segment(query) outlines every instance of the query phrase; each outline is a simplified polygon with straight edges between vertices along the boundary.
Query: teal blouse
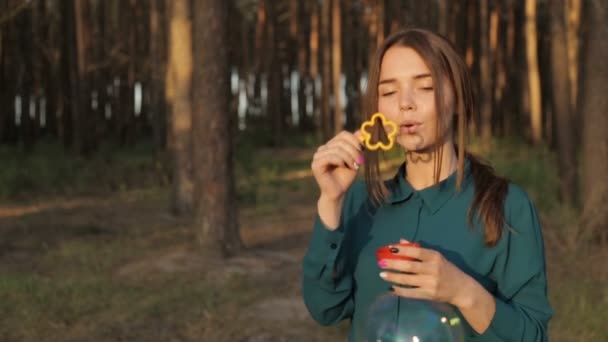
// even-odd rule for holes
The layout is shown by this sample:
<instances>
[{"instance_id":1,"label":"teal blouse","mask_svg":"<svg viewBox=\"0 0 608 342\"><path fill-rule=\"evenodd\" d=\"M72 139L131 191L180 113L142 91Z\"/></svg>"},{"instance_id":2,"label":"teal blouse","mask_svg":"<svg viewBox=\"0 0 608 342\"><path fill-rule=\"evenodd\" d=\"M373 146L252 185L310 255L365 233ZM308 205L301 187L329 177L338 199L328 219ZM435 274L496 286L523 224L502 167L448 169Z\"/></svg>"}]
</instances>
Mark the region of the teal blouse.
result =
<instances>
[{"instance_id":1,"label":"teal blouse","mask_svg":"<svg viewBox=\"0 0 608 342\"><path fill-rule=\"evenodd\" d=\"M418 191L413 189L406 180L404 164L393 179L386 182L391 194L386 204L374 209L368 196L364 182L356 181L345 196L340 226L333 232L325 228L317 215L309 245L303 260L302 292L305 303L312 317L322 325L331 325L345 319L351 320L349 341L362 341L364 337L360 335L369 306L380 296L387 293L390 284L380 278L375 252L378 247L398 242L400 238L419 243L422 247L437 250L447 259L476 280L496 297L496 311L489 327L483 334L477 334L463 319L467 341L547 341L547 325L553 313L548 301L543 240L536 210L525 192L518 186L510 183L504 205L506 226L497 245L491 248L485 246L482 226L478 221L470 228L466 216L474 196L474 185L468 159L465 164L465 175L461 191L456 191L456 173L434 186Z\"/></svg>"}]
</instances>

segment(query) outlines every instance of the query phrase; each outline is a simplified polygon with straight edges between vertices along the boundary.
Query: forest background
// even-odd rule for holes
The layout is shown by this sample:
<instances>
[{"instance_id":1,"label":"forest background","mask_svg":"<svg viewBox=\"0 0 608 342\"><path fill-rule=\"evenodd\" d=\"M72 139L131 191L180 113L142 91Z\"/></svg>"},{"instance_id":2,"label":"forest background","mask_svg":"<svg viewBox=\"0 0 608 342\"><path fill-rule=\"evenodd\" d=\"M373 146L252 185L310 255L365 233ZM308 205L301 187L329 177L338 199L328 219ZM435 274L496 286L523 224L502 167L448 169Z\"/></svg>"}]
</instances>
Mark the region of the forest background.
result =
<instances>
[{"instance_id":1,"label":"forest background","mask_svg":"<svg viewBox=\"0 0 608 342\"><path fill-rule=\"evenodd\" d=\"M346 324L323 329L310 320L300 297L300 261L309 238L318 191L310 172L310 161L316 146L343 129L354 130L361 122L368 63L379 43L390 33L406 27L429 28L452 40L473 74L478 102L469 132L468 148L492 162L498 172L524 187L540 210L546 249L550 299L556 313L550 325L551 341L608 341L608 270L603 262L608 256L608 83L608 3L600 0L430 0L319 0L0 0L0 341L103 341L107 340L178 341L321 341L345 339ZM396 151L386 154L382 170L393 170L404 157Z\"/></svg>"}]
</instances>

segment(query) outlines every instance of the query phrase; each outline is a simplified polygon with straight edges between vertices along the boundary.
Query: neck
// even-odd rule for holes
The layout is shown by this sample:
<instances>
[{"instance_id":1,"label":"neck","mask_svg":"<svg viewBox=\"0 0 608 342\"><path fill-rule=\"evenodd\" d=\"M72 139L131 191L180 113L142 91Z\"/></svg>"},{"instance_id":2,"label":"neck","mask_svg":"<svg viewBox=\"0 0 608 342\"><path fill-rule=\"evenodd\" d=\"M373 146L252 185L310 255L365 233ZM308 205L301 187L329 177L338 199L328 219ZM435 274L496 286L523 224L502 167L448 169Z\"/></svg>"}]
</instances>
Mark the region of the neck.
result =
<instances>
[{"instance_id":1,"label":"neck","mask_svg":"<svg viewBox=\"0 0 608 342\"><path fill-rule=\"evenodd\" d=\"M406 154L406 175L407 180L414 189L419 190L429 187L435 184L435 165L434 158L440 157L432 151L416 152L411 151ZM443 150L440 162L441 163L439 181L442 181L450 176L457 169L458 159L455 151L455 147L450 138L443 146Z\"/></svg>"}]
</instances>

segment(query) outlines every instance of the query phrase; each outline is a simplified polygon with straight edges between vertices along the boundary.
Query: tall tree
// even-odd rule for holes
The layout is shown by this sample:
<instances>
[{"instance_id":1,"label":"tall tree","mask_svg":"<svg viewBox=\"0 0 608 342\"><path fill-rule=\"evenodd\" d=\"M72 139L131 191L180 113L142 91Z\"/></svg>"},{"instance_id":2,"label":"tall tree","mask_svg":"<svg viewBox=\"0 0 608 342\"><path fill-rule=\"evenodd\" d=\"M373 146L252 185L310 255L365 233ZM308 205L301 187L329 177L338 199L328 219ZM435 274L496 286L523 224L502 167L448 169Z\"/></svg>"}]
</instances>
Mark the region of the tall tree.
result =
<instances>
[{"instance_id":1,"label":"tall tree","mask_svg":"<svg viewBox=\"0 0 608 342\"><path fill-rule=\"evenodd\" d=\"M321 92L321 105L322 139L325 141L329 139L333 130L331 128L331 107L330 103L331 91L331 37L330 33L331 9L331 0L324 0L322 4L321 18L320 39L322 46L322 62L321 67L322 73L321 77L322 81Z\"/></svg>"},{"instance_id":2,"label":"tall tree","mask_svg":"<svg viewBox=\"0 0 608 342\"><path fill-rule=\"evenodd\" d=\"M597 238L604 242L608 241L608 184L605 180L608 170L608 135L606 131L608 127L608 101L606 81L608 77L608 45L604 43L608 37L608 26L605 21L608 15L608 3L598 0L593 0L585 3L585 8L586 21L589 25L586 37L583 70L583 82L581 94L581 111L583 118L583 170L582 177L583 191L582 195L583 209L583 234L581 238Z\"/></svg>"},{"instance_id":3,"label":"tall tree","mask_svg":"<svg viewBox=\"0 0 608 342\"><path fill-rule=\"evenodd\" d=\"M167 46L166 43L166 16L164 15L165 1L161 0L150 0L149 27L149 67L147 80L148 86L149 117L153 126L152 130L155 147L157 151L161 150L165 147L167 135L166 103L163 95L164 91L164 86L163 77L166 73L164 61L166 57L165 51Z\"/></svg>"},{"instance_id":4,"label":"tall tree","mask_svg":"<svg viewBox=\"0 0 608 342\"><path fill-rule=\"evenodd\" d=\"M193 209L192 154L192 105L191 98L193 54L192 47L192 33L190 17L190 6L188 0L168 0L167 4L170 8L169 43L169 58L166 81L167 85L166 92L168 101L171 105L169 144L173 160L173 177L171 207L172 212L177 215L189 213Z\"/></svg>"},{"instance_id":5,"label":"tall tree","mask_svg":"<svg viewBox=\"0 0 608 342\"><path fill-rule=\"evenodd\" d=\"M488 0L481 0L480 5L480 34L481 38L479 59L480 77L480 83L481 87L480 92L480 118L481 136L485 146L489 145L492 135L491 123L492 115L492 78L490 73L491 61L492 57L490 53L490 40L488 24L489 22L489 17Z\"/></svg>"},{"instance_id":6,"label":"tall tree","mask_svg":"<svg viewBox=\"0 0 608 342\"><path fill-rule=\"evenodd\" d=\"M341 89L342 57L341 16L341 5L339 0L332 0L332 60L333 82L334 108L334 133L338 133L343 130L344 126L343 113L342 108Z\"/></svg>"},{"instance_id":7,"label":"tall tree","mask_svg":"<svg viewBox=\"0 0 608 342\"><path fill-rule=\"evenodd\" d=\"M229 75L226 46L227 24L227 3L223 0L201 0L194 2L194 54L195 62L193 89L193 124L195 174L195 199L199 241L207 248L217 250L227 256L235 254L243 245L239 235L237 207L235 192L231 122L232 113L228 113Z\"/></svg>"},{"instance_id":8,"label":"tall tree","mask_svg":"<svg viewBox=\"0 0 608 342\"><path fill-rule=\"evenodd\" d=\"M278 20L278 2L270 0L266 0L265 8L268 16L267 21L267 30L266 41L267 47L265 63L265 72L267 76L267 95L267 109L268 115L271 120L271 124L273 136L273 146L280 146L283 140L284 116L282 109L283 102L282 67L281 59L279 54L280 46Z\"/></svg>"},{"instance_id":9,"label":"tall tree","mask_svg":"<svg viewBox=\"0 0 608 342\"><path fill-rule=\"evenodd\" d=\"M567 21L567 35L568 57L568 72L570 84L570 102L571 110L574 111L577 105L579 79L579 31L581 15L582 0L567 0L564 10L566 11Z\"/></svg>"},{"instance_id":10,"label":"tall tree","mask_svg":"<svg viewBox=\"0 0 608 342\"><path fill-rule=\"evenodd\" d=\"M309 3L311 7L309 44L309 52L310 56L309 61L309 69L311 88L311 93L313 108L313 120L317 128L318 127L322 127L321 113L319 109L321 101L320 98L320 92L317 85L319 78L319 59L320 54L319 43L319 27L320 23L319 16L319 7L318 2L314 1ZM322 133L318 135L322 137Z\"/></svg>"},{"instance_id":11,"label":"tall tree","mask_svg":"<svg viewBox=\"0 0 608 342\"><path fill-rule=\"evenodd\" d=\"M526 55L528 70L528 80L531 133L532 142L536 144L540 143L542 139L542 108L540 77L538 63L538 57L537 18L537 0L526 0L525 4L526 50Z\"/></svg>"},{"instance_id":12,"label":"tall tree","mask_svg":"<svg viewBox=\"0 0 608 342\"><path fill-rule=\"evenodd\" d=\"M569 70L568 64L566 20L563 2L554 1L549 3L550 8L551 32L551 71L552 90L551 94L555 128L557 135L557 147L558 171L560 177L560 197L563 203L574 204L577 192L577 160L575 150L575 127L570 104L569 74L563 71Z\"/></svg>"},{"instance_id":13,"label":"tall tree","mask_svg":"<svg viewBox=\"0 0 608 342\"><path fill-rule=\"evenodd\" d=\"M77 153L86 154L91 153L91 133L87 126L87 122L85 118L88 113L90 108L89 91L89 83L87 79L86 71L88 66L90 40L89 2L84 0L77 0L65 4L64 13L69 13L65 20L67 21L66 28L66 33L69 38L67 42L69 61L69 76L70 106L72 137L72 146Z\"/></svg>"}]
</instances>

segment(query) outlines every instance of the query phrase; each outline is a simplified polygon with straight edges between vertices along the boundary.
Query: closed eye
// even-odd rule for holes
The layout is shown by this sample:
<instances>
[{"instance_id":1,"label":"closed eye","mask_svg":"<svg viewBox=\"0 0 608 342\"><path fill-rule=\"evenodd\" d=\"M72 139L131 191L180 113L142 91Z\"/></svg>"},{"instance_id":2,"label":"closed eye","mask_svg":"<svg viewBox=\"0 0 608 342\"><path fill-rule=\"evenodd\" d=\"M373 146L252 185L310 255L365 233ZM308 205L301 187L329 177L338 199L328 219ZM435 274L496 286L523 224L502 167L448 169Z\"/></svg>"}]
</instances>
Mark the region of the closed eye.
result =
<instances>
[{"instance_id":1,"label":"closed eye","mask_svg":"<svg viewBox=\"0 0 608 342\"><path fill-rule=\"evenodd\" d=\"M432 87L422 87L421 89L426 91L430 91L435 89Z\"/></svg>"},{"instance_id":2,"label":"closed eye","mask_svg":"<svg viewBox=\"0 0 608 342\"><path fill-rule=\"evenodd\" d=\"M392 95L396 93L395 91L389 91L391 92L387 92L380 94L383 96L388 96Z\"/></svg>"}]
</instances>

